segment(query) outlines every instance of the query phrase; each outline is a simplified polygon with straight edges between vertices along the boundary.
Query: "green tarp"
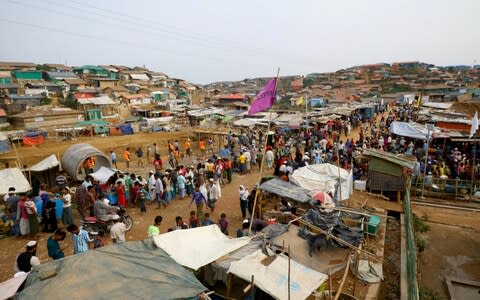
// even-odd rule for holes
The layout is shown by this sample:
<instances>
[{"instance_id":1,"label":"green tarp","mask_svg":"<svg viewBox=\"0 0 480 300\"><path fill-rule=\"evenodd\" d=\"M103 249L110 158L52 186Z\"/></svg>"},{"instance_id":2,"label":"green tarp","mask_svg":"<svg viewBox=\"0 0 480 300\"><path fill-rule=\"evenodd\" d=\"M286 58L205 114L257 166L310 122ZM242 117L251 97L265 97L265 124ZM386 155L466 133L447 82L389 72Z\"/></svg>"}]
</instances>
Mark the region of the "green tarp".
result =
<instances>
[{"instance_id":1,"label":"green tarp","mask_svg":"<svg viewBox=\"0 0 480 300\"><path fill-rule=\"evenodd\" d=\"M39 266L28 276L25 289L17 295L17 299L155 299L193 299L202 292L207 290L196 278L193 274L179 265L162 250L158 248L149 240L133 242L121 243L93 250L86 253L71 256ZM47 273L52 270L56 270L56 275L43 281L39 275Z\"/></svg>"}]
</instances>

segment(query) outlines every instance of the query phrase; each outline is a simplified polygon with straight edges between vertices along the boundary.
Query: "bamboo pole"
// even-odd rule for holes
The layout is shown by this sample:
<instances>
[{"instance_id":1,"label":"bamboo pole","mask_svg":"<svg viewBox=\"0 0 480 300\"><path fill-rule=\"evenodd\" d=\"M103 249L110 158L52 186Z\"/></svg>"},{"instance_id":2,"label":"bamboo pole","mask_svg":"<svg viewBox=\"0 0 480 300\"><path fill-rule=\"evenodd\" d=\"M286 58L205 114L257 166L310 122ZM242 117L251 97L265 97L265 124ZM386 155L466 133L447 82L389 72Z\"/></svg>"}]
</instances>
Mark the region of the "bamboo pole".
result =
<instances>
[{"instance_id":1,"label":"bamboo pole","mask_svg":"<svg viewBox=\"0 0 480 300\"><path fill-rule=\"evenodd\" d=\"M259 194L259 193L258 189L255 195L253 209L252 214L250 217L250 221L248 233L251 234L252 227L255 214L255 211L257 206L257 202ZM261 161L259 176L259 178L257 182L260 182L262 177L263 170L266 153L268 144L266 139L263 149L263 153ZM269 121L267 130L266 135L267 133L267 138L268 140L268 135L270 131L272 118L272 112L268 111L269 113ZM276 77L274 93L276 98L276 93L280 68L278 68Z\"/></svg>"},{"instance_id":2,"label":"bamboo pole","mask_svg":"<svg viewBox=\"0 0 480 300\"><path fill-rule=\"evenodd\" d=\"M332 300L333 285L333 281L331 271L331 269L329 269L329 274L328 272L329 280L329 300Z\"/></svg>"},{"instance_id":3,"label":"bamboo pole","mask_svg":"<svg viewBox=\"0 0 480 300\"><path fill-rule=\"evenodd\" d=\"M335 297L334 300L338 300L341 294L341 292L346 281L347 276L348 274L349 268L351 261L351 255L349 255L349 256L345 270L343 275L341 281L339 288L336 291Z\"/></svg>"},{"instance_id":4,"label":"bamboo pole","mask_svg":"<svg viewBox=\"0 0 480 300\"><path fill-rule=\"evenodd\" d=\"M357 287L358 279L357 274L358 276L358 270L360 257L360 253L358 252L356 253L355 262L355 276L354 281L353 296L355 296L356 289ZM361 244L359 248L362 248ZM368 234L367 235L368 237Z\"/></svg>"},{"instance_id":5,"label":"bamboo pole","mask_svg":"<svg viewBox=\"0 0 480 300\"><path fill-rule=\"evenodd\" d=\"M292 299L291 298L291 261L290 248L290 244L288 247L288 300Z\"/></svg>"}]
</instances>

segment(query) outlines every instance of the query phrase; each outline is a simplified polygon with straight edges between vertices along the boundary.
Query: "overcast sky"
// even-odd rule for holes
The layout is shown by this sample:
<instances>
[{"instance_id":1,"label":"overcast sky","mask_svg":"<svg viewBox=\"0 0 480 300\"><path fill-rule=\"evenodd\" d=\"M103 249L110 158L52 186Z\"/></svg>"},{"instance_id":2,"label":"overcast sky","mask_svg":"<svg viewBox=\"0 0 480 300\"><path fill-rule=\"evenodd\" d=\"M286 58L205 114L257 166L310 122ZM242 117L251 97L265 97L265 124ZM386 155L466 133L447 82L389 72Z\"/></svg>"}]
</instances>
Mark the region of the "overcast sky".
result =
<instances>
[{"instance_id":1,"label":"overcast sky","mask_svg":"<svg viewBox=\"0 0 480 300\"><path fill-rule=\"evenodd\" d=\"M203 84L214 81L233 80L263 76L274 76L279 66L281 75L303 74L331 71L360 64L414 60L443 65L480 63L480 0L372 0L332 1L322 0L302 1L264 0L260 1L196 0L135 0L45 0L39 1L17 0L0 0L0 61L25 61L39 63L65 63L69 65L100 64L144 65L149 68L176 77Z\"/></svg>"}]
</instances>

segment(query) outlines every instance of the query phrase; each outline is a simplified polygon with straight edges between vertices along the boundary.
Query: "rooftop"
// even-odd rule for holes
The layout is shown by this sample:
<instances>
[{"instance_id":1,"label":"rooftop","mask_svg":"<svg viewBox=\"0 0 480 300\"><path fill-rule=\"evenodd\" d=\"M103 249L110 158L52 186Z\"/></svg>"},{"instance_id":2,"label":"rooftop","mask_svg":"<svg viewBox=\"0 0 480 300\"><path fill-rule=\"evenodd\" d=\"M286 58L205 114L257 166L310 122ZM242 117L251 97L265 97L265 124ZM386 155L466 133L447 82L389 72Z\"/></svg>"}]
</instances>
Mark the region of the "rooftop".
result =
<instances>
[{"instance_id":1,"label":"rooftop","mask_svg":"<svg viewBox=\"0 0 480 300\"><path fill-rule=\"evenodd\" d=\"M59 107L44 106L40 106L35 109L28 110L18 114L11 116L14 118L24 118L40 116L48 115L51 116L69 115L76 114L83 114L83 112L82 111L74 110L69 108Z\"/></svg>"}]
</instances>

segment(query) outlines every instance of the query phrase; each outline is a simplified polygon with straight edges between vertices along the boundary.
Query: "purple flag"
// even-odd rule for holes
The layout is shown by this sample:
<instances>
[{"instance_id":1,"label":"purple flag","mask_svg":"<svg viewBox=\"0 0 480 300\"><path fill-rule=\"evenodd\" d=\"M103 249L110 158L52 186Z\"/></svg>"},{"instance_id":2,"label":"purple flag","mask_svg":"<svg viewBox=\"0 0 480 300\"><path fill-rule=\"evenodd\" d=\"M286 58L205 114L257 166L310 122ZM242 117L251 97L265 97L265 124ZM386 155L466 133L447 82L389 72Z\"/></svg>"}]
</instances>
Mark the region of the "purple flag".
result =
<instances>
[{"instance_id":1,"label":"purple flag","mask_svg":"<svg viewBox=\"0 0 480 300\"><path fill-rule=\"evenodd\" d=\"M248 116L256 113L259 112L267 110L271 107L272 107L276 97L276 78L272 79L271 79L257 96L254 102L251 106L248 112Z\"/></svg>"}]
</instances>

